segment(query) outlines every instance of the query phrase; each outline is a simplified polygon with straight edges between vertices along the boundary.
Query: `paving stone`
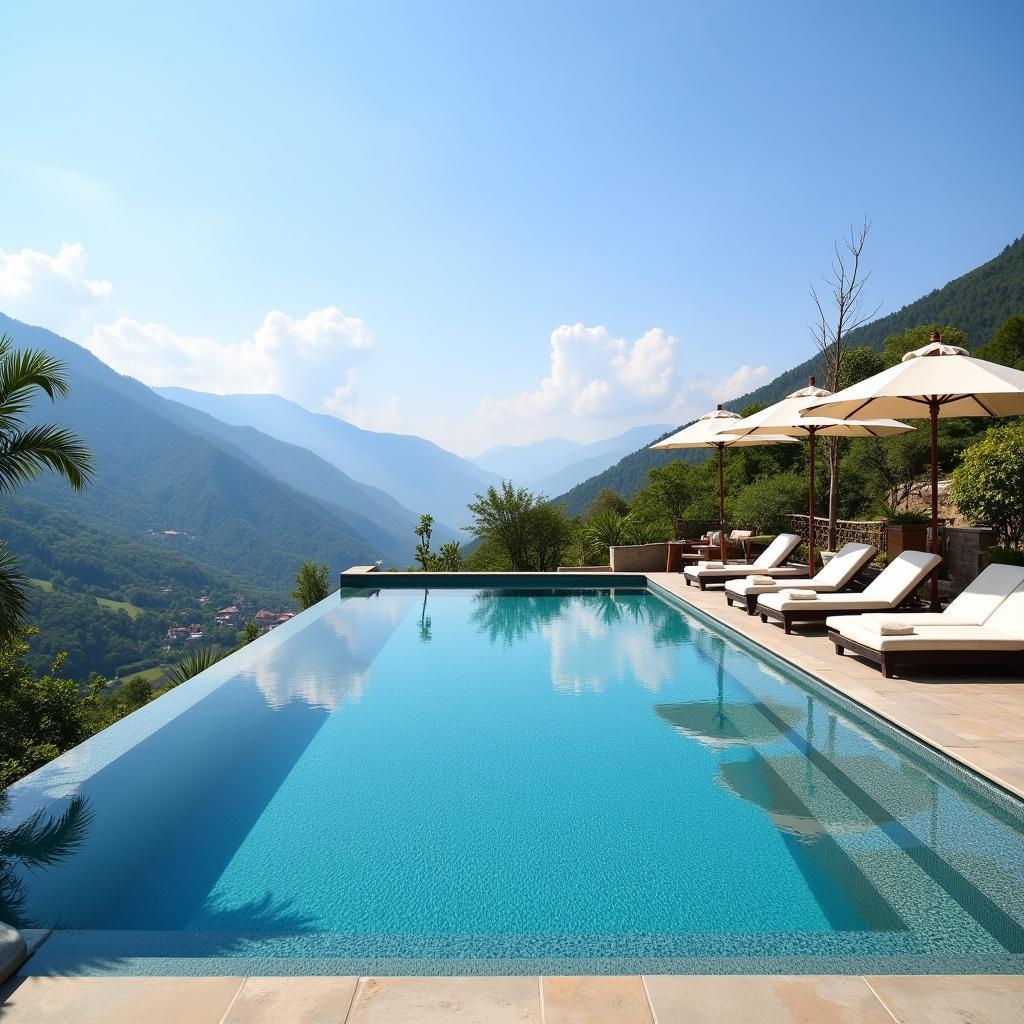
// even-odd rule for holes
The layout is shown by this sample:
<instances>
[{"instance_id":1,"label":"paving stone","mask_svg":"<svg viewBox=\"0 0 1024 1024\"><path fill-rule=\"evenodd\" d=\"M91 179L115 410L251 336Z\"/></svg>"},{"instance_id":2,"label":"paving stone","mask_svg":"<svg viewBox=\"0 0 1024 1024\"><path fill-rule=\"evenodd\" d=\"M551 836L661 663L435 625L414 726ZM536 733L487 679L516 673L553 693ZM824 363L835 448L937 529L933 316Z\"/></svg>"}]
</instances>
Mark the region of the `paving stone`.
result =
<instances>
[{"instance_id":1,"label":"paving stone","mask_svg":"<svg viewBox=\"0 0 1024 1024\"><path fill-rule=\"evenodd\" d=\"M658 1024L893 1024L891 1017L862 978L854 976L647 976L645 979Z\"/></svg>"},{"instance_id":2,"label":"paving stone","mask_svg":"<svg viewBox=\"0 0 1024 1024\"><path fill-rule=\"evenodd\" d=\"M541 1024L539 981L536 977L444 977L440 978L369 978L361 981L348 1020L348 1024L478 1024Z\"/></svg>"},{"instance_id":3,"label":"paving stone","mask_svg":"<svg viewBox=\"0 0 1024 1024\"><path fill-rule=\"evenodd\" d=\"M32 977L14 977L3 991L0 1013L4 1024L151 1024L220 1024L241 984L241 979L225 977L208 978L176 977Z\"/></svg>"},{"instance_id":4,"label":"paving stone","mask_svg":"<svg viewBox=\"0 0 1024 1024\"><path fill-rule=\"evenodd\" d=\"M636 976L594 977L544 977L543 982L545 1024L653 1024L647 995L642 979Z\"/></svg>"},{"instance_id":5,"label":"paving stone","mask_svg":"<svg viewBox=\"0 0 1024 1024\"><path fill-rule=\"evenodd\" d=\"M245 979L222 1024L344 1024L349 1014L358 981L357 977L280 977L258 978L253 977Z\"/></svg>"},{"instance_id":6,"label":"paving stone","mask_svg":"<svg viewBox=\"0 0 1024 1024\"><path fill-rule=\"evenodd\" d=\"M870 976L866 981L899 1024L1013 1024L1024 1020L1024 976L971 976L953 977L909 976Z\"/></svg>"}]
</instances>

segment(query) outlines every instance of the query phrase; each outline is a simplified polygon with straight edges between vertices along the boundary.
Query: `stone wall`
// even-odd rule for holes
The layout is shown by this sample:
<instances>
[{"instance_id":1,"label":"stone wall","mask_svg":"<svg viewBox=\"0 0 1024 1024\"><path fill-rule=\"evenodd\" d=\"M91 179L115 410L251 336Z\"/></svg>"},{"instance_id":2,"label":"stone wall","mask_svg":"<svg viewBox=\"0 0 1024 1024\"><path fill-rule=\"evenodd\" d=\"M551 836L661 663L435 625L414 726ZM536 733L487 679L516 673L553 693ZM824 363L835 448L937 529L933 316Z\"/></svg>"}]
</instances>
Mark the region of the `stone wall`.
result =
<instances>
[{"instance_id":1,"label":"stone wall","mask_svg":"<svg viewBox=\"0 0 1024 1024\"><path fill-rule=\"evenodd\" d=\"M612 571L627 572L665 571L668 553L668 542L660 542L650 544L615 546L609 548Z\"/></svg>"},{"instance_id":2,"label":"stone wall","mask_svg":"<svg viewBox=\"0 0 1024 1024\"><path fill-rule=\"evenodd\" d=\"M947 527L944 531L944 554L945 566L953 590L958 593L977 577L988 562L985 549L996 544L995 531L988 527Z\"/></svg>"}]
</instances>

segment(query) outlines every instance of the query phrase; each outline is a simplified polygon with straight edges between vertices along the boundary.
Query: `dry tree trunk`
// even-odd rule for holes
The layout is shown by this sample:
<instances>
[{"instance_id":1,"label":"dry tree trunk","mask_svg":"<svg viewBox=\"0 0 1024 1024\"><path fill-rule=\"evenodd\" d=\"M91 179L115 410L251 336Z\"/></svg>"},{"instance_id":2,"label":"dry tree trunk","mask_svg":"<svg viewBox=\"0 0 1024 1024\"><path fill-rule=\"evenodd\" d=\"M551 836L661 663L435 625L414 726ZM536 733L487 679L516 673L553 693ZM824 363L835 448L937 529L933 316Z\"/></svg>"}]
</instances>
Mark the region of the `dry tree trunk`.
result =
<instances>
[{"instance_id":1,"label":"dry tree trunk","mask_svg":"<svg viewBox=\"0 0 1024 1024\"><path fill-rule=\"evenodd\" d=\"M821 357L824 387L833 392L841 390L845 383L843 379L843 358L846 348L846 335L874 317L879 307L866 314L862 310L862 292L870 274L861 274L861 257L870 228L870 221L866 217L858 233L851 227L849 238L843 240L843 249L835 242L831 277L822 277L832 294L828 313L825 302L812 284L811 293L818 315L818 322L810 328ZM829 486L828 541L830 550L835 550L838 494L839 438L830 437L828 447Z\"/></svg>"}]
</instances>

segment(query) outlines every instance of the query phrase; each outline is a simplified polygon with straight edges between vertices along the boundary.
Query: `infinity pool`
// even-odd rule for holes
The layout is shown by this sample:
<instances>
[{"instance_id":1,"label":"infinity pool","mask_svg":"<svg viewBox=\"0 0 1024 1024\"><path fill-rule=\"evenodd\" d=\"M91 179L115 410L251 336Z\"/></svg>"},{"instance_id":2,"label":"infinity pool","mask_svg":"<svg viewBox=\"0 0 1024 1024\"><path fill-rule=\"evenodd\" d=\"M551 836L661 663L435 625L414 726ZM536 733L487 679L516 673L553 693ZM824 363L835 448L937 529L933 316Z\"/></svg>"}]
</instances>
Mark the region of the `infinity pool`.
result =
<instances>
[{"instance_id":1,"label":"infinity pool","mask_svg":"<svg viewBox=\"0 0 1024 1024\"><path fill-rule=\"evenodd\" d=\"M37 954L39 969L226 971L209 958L234 957L238 968L274 973L759 972L1019 972L1024 965L1024 818L1018 803L859 712L741 640L648 590L541 591L383 589L341 592L13 787L7 825L42 806L57 812L81 797L79 848L48 868L14 867L23 889L0 891L0 918L63 928Z\"/></svg>"}]
</instances>

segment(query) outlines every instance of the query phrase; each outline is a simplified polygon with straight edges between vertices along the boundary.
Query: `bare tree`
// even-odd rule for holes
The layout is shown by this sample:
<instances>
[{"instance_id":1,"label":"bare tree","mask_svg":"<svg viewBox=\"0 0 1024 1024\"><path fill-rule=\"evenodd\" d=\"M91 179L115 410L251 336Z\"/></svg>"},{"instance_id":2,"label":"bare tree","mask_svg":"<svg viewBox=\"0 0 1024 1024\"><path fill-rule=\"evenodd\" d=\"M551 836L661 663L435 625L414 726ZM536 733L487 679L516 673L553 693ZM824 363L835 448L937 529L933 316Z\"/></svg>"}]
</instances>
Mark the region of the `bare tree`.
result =
<instances>
[{"instance_id":1,"label":"bare tree","mask_svg":"<svg viewBox=\"0 0 1024 1024\"><path fill-rule=\"evenodd\" d=\"M811 326L812 337L820 354L824 377L823 386L833 393L841 388L847 334L874 318L882 303L867 313L862 303L863 290L870 276L862 271L861 261L871 222L865 217L859 231L851 227L848 237L835 244L830 276L822 277L829 293L823 298L813 284L810 290L818 315L818 322ZM827 460L829 473L828 536L829 548L835 551L838 489L839 437L827 437Z\"/></svg>"}]
</instances>

